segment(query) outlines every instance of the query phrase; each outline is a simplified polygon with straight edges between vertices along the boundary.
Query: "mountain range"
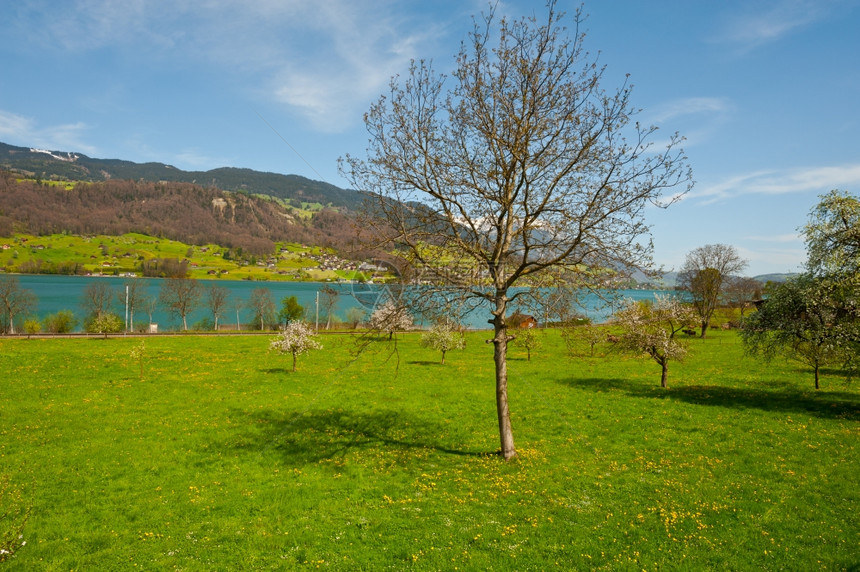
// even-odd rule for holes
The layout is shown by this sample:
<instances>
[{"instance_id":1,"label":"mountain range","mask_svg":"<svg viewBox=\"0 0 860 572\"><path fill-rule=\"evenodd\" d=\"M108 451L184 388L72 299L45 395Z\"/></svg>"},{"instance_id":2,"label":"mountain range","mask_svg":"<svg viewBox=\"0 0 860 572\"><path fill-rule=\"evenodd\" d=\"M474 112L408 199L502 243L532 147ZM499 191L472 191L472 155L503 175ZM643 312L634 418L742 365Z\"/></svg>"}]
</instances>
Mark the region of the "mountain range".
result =
<instances>
[{"instance_id":1,"label":"mountain range","mask_svg":"<svg viewBox=\"0 0 860 572\"><path fill-rule=\"evenodd\" d=\"M304 203L317 203L339 209L356 210L363 199L360 193L296 175L286 175L240 168L226 167L205 171L186 171L167 164L154 162L140 163L115 159L96 159L79 153L12 146L0 142L0 168L12 171L33 179L96 182L120 179L136 181L193 183L205 187L214 187L225 191L272 196L283 200L298 208Z\"/></svg>"}]
</instances>

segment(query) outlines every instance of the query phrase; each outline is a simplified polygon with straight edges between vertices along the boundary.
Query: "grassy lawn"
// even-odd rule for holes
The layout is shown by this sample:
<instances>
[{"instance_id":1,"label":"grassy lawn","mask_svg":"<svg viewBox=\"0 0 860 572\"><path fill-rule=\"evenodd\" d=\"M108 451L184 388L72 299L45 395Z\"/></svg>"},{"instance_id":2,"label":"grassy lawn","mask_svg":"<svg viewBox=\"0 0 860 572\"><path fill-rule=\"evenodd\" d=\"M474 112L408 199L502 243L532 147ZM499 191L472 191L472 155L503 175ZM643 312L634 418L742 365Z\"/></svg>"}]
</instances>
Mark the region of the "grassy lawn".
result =
<instances>
[{"instance_id":1,"label":"grassy lawn","mask_svg":"<svg viewBox=\"0 0 860 572\"><path fill-rule=\"evenodd\" d=\"M147 339L143 380L128 353L140 339L78 340L0 340L0 470L33 511L23 531L26 544L4 567L9 570L233 570L250 569L425 570L725 569L856 570L860 562L860 439L860 390L833 371L823 377L823 389L815 393L811 373L788 363L763 364L743 357L738 339L732 332L714 332L707 341L694 341L690 360L670 367L669 390L659 390L659 367L648 361L622 357L598 347L595 357L565 357L557 333L548 332L543 346L526 362L523 350L510 350L510 397L519 459L506 464L491 454L498 449L491 352L487 333L469 334L466 351L449 353L441 367L438 353L419 347L417 334L402 335L394 358L383 340L356 358L350 336L324 336L325 350L299 357L299 371L290 374L290 359L267 353L267 337L163 337ZM0 498L0 515L18 500L8 494Z\"/></svg>"}]
</instances>

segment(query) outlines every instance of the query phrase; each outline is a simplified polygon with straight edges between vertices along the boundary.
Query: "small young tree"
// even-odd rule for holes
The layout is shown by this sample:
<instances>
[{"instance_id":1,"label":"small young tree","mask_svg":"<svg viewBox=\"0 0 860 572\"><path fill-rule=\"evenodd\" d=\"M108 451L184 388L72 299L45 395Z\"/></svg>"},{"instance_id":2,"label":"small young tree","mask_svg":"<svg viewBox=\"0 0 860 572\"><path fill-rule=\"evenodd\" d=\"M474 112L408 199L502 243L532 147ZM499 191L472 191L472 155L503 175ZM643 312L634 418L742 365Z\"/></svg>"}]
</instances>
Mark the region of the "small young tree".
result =
<instances>
[{"instance_id":1,"label":"small young tree","mask_svg":"<svg viewBox=\"0 0 860 572\"><path fill-rule=\"evenodd\" d=\"M389 334L389 340L391 340L395 332L410 329L413 324L413 319L404 305L396 304L391 300L387 300L384 304L375 310L371 315L370 324L371 329L380 332L384 332Z\"/></svg>"},{"instance_id":2,"label":"small young tree","mask_svg":"<svg viewBox=\"0 0 860 572\"><path fill-rule=\"evenodd\" d=\"M682 361L687 353L687 346L675 337L677 333L695 322L697 317L693 309L674 297L657 295L655 303L651 304L639 302L628 301L624 308L616 314L617 321L624 333L619 337L618 347L627 351L646 354L656 361L662 368L661 387L667 388L668 365L670 361Z\"/></svg>"},{"instance_id":3,"label":"small young tree","mask_svg":"<svg viewBox=\"0 0 860 572\"><path fill-rule=\"evenodd\" d=\"M512 340L513 345L524 348L527 353L527 360L530 361L532 351L539 349L542 345L541 337L536 328L523 328L515 331L513 342Z\"/></svg>"},{"instance_id":4,"label":"small young tree","mask_svg":"<svg viewBox=\"0 0 860 572\"><path fill-rule=\"evenodd\" d=\"M144 360L146 353L145 340L141 340L140 343L132 347L129 354L132 359L138 361L139 367L139 379L143 382L144 366Z\"/></svg>"},{"instance_id":5,"label":"small young tree","mask_svg":"<svg viewBox=\"0 0 860 572\"><path fill-rule=\"evenodd\" d=\"M595 346L604 340L606 335L605 331L601 328L595 325L586 319L578 319L574 318L563 322L560 329L560 334L566 346L569 355L573 356L578 355L577 353L581 343L588 345L590 349L590 356L593 357Z\"/></svg>"},{"instance_id":6,"label":"small young tree","mask_svg":"<svg viewBox=\"0 0 860 572\"><path fill-rule=\"evenodd\" d=\"M444 366L446 353L453 350L460 350L465 348L465 340L461 334L452 328L446 323L440 323L435 325L428 331L421 336L421 345L441 352L442 356L441 363Z\"/></svg>"},{"instance_id":7,"label":"small young tree","mask_svg":"<svg viewBox=\"0 0 860 572\"><path fill-rule=\"evenodd\" d=\"M24 322L24 330L28 337L28 340L31 335L39 333L41 328L41 324L37 317L28 317Z\"/></svg>"},{"instance_id":8,"label":"small young tree","mask_svg":"<svg viewBox=\"0 0 860 572\"><path fill-rule=\"evenodd\" d=\"M275 351L281 354L292 354L292 372L296 371L297 356L306 353L311 350L322 349L323 346L318 342L310 326L303 322L297 321L292 321L282 328L278 336L272 339L269 347L271 351Z\"/></svg>"}]
</instances>

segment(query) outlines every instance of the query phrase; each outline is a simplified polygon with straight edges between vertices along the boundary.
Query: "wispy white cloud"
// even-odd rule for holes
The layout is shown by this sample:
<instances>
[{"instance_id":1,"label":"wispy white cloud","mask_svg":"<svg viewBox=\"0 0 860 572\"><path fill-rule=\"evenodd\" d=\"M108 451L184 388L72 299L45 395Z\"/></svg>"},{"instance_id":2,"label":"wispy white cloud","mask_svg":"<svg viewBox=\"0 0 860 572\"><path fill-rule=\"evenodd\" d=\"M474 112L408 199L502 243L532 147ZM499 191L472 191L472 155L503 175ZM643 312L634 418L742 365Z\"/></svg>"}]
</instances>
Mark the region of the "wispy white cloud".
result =
<instances>
[{"instance_id":1,"label":"wispy white cloud","mask_svg":"<svg viewBox=\"0 0 860 572\"><path fill-rule=\"evenodd\" d=\"M751 267L758 268L774 269L774 271L785 272L794 272L800 270L807 257L805 249L801 248L757 248L753 249L740 245L736 247L740 256L749 262Z\"/></svg>"},{"instance_id":2,"label":"wispy white cloud","mask_svg":"<svg viewBox=\"0 0 860 572\"><path fill-rule=\"evenodd\" d=\"M731 101L725 98L715 97L691 97L667 102L650 110L648 118L657 124L683 117L687 117L692 115L723 118L734 112L735 107Z\"/></svg>"},{"instance_id":3,"label":"wispy white cloud","mask_svg":"<svg viewBox=\"0 0 860 572\"><path fill-rule=\"evenodd\" d=\"M39 29L53 47L68 51L87 51L111 49L138 65L184 68L206 66L214 73L227 73L244 81L257 98L282 103L320 130L335 132L357 123L370 101L383 92L389 78L407 67L409 59L434 53L448 25L437 17L424 21L419 9L390 0L318 0L312 3L301 0L207 0L191 5L173 0L132 0L120 3L110 0L79 0L63 4L33 4L30 9L36 22L42 22L42 26L30 22L29 27ZM460 11L473 8L452 3L451 18L457 18Z\"/></svg>"},{"instance_id":4,"label":"wispy white cloud","mask_svg":"<svg viewBox=\"0 0 860 572\"><path fill-rule=\"evenodd\" d=\"M775 1L745 3L740 12L723 25L714 38L716 42L731 45L741 52L748 52L760 46L777 41L797 30L801 29L826 17L833 2L826 0L773 0Z\"/></svg>"},{"instance_id":5,"label":"wispy white cloud","mask_svg":"<svg viewBox=\"0 0 860 572\"><path fill-rule=\"evenodd\" d=\"M767 235L763 235L745 236L744 239L747 240L760 242L779 243L789 243L803 241L803 236L798 233L787 233L789 234Z\"/></svg>"},{"instance_id":6,"label":"wispy white cloud","mask_svg":"<svg viewBox=\"0 0 860 572\"><path fill-rule=\"evenodd\" d=\"M13 144L30 145L49 150L60 150L73 151L91 155L97 152L95 147L84 142L84 135L90 128L83 122L45 126L39 126L34 119L17 114L0 110L0 139Z\"/></svg>"},{"instance_id":7,"label":"wispy white cloud","mask_svg":"<svg viewBox=\"0 0 860 572\"><path fill-rule=\"evenodd\" d=\"M849 165L814 167L780 171L772 170L764 170L733 176L717 183L694 190L686 198L703 200L708 204L736 196L754 194L775 195L804 192L824 192L837 188L855 187L860 185L860 164L847 164Z\"/></svg>"}]
</instances>

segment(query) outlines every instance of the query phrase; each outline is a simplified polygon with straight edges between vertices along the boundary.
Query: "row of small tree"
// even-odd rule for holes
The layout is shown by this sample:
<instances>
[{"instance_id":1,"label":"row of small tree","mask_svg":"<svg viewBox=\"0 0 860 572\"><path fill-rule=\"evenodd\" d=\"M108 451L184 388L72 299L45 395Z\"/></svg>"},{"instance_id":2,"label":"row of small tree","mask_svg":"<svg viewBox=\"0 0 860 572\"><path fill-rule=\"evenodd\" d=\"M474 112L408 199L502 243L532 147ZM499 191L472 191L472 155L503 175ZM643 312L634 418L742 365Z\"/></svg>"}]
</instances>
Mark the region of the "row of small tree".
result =
<instances>
[{"instance_id":1,"label":"row of small tree","mask_svg":"<svg viewBox=\"0 0 860 572\"><path fill-rule=\"evenodd\" d=\"M86 286L79 302L84 314L82 326L85 331L95 333L108 333L121 332L126 327L131 331L135 331L135 317L144 312L152 325L154 313L160 308L179 321L183 330L189 330L188 316L203 306L209 310L211 317L209 327L216 329L235 314L237 328L241 328L240 311L244 309L253 311L252 325L262 330L305 317L305 309L294 296L285 297L281 302L282 307L279 312L270 290L266 288L254 289L246 302L230 295L230 289L217 284L205 286L195 279L181 278L164 279L158 295L148 294L145 281L129 280L116 290L107 280L96 280ZM37 306L37 298L31 290L22 287L15 275L1 275L0 280L0 332L12 334L19 333L22 326L25 333L68 333L77 328L80 322L70 310L62 310L41 320L30 316ZM335 296L323 295L325 315L328 326L332 320ZM362 317L354 318L357 323Z\"/></svg>"}]
</instances>

